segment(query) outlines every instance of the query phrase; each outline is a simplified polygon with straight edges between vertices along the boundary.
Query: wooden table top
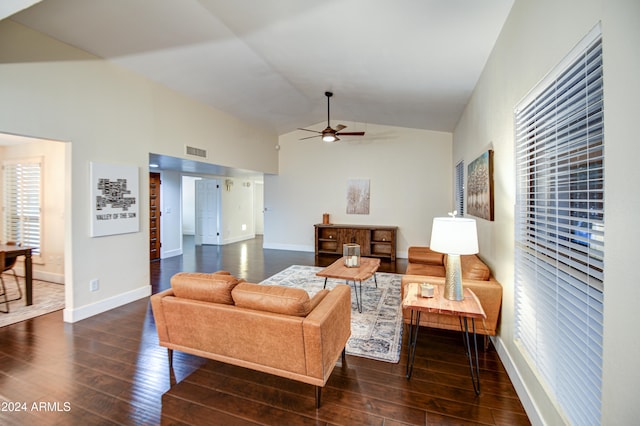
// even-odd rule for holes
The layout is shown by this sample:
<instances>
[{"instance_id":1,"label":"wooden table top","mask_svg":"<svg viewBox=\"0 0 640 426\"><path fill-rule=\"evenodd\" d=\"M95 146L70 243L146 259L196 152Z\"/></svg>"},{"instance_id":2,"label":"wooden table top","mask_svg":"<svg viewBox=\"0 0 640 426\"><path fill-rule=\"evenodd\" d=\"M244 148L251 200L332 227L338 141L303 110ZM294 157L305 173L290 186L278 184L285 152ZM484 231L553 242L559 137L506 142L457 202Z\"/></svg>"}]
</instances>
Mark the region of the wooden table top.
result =
<instances>
[{"instance_id":1,"label":"wooden table top","mask_svg":"<svg viewBox=\"0 0 640 426\"><path fill-rule=\"evenodd\" d=\"M424 297L420 296L420 283L409 283L407 287L405 296L402 303L402 307L414 310L449 315L462 316L470 318L486 318L486 315L476 295L469 288L463 288L464 299L460 301L449 300L444 297L444 286L439 284L433 284L434 288L434 297Z\"/></svg>"},{"instance_id":2,"label":"wooden table top","mask_svg":"<svg viewBox=\"0 0 640 426\"><path fill-rule=\"evenodd\" d=\"M10 245L4 244L0 244L0 251L3 251L7 253L18 253L23 254L27 252L32 250L32 248L27 246Z\"/></svg>"},{"instance_id":3,"label":"wooden table top","mask_svg":"<svg viewBox=\"0 0 640 426\"><path fill-rule=\"evenodd\" d=\"M360 267L346 267L344 264L344 257L342 257L323 270L319 271L316 275L322 277L348 280L355 281L363 281L368 279L375 274L380 265L380 259L376 258L372 258L360 257Z\"/></svg>"}]
</instances>

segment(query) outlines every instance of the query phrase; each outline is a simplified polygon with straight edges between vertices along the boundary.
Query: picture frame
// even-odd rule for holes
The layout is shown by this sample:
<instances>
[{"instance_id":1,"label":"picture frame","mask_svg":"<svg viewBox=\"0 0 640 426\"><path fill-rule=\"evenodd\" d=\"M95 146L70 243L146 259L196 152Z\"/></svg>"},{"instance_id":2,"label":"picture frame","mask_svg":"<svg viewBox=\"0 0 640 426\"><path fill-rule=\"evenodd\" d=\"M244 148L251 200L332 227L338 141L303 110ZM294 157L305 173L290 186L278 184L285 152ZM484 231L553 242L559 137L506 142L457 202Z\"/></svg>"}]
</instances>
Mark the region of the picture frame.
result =
<instances>
[{"instance_id":1,"label":"picture frame","mask_svg":"<svg viewBox=\"0 0 640 426\"><path fill-rule=\"evenodd\" d=\"M110 164L95 162L90 162L90 180L91 226L90 233L91 237L96 237L136 232L140 231L139 218L139 168L135 166Z\"/></svg>"},{"instance_id":2,"label":"picture frame","mask_svg":"<svg viewBox=\"0 0 640 426\"><path fill-rule=\"evenodd\" d=\"M346 214L357 214L368 215L370 212L370 179L349 179L347 183L347 203Z\"/></svg>"},{"instance_id":3,"label":"picture frame","mask_svg":"<svg viewBox=\"0 0 640 426\"><path fill-rule=\"evenodd\" d=\"M471 215L491 221L494 221L494 198L493 175L493 150L487 150L468 165L467 174L467 201L466 212Z\"/></svg>"}]
</instances>

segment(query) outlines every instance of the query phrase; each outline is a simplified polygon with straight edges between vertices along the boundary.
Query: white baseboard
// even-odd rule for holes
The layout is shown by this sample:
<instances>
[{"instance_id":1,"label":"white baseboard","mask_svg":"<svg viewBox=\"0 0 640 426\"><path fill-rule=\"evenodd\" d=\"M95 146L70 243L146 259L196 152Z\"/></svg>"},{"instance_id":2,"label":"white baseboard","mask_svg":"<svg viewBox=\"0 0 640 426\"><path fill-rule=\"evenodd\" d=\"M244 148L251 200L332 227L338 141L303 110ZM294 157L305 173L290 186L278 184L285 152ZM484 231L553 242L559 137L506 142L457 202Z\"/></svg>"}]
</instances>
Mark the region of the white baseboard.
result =
<instances>
[{"instance_id":1,"label":"white baseboard","mask_svg":"<svg viewBox=\"0 0 640 426\"><path fill-rule=\"evenodd\" d=\"M511 381L530 421L534 425L544 425L545 423L538 408L520 374L520 373L508 351L500 338L496 335L492 340L501 361L504 366Z\"/></svg>"},{"instance_id":2,"label":"white baseboard","mask_svg":"<svg viewBox=\"0 0 640 426\"><path fill-rule=\"evenodd\" d=\"M64 322L73 323L121 306L151 295L151 285L147 285L131 291L123 293L107 299L77 308L72 309L66 308L63 311L63 316Z\"/></svg>"},{"instance_id":3,"label":"white baseboard","mask_svg":"<svg viewBox=\"0 0 640 426\"><path fill-rule=\"evenodd\" d=\"M165 251L164 250L161 254L161 259L164 259L181 255L183 254L183 252L182 248L181 248L173 250Z\"/></svg>"},{"instance_id":4,"label":"white baseboard","mask_svg":"<svg viewBox=\"0 0 640 426\"><path fill-rule=\"evenodd\" d=\"M315 252L315 246L297 245L288 244L268 243L263 243L263 248L267 249L286 250L294 251L309 252Z\"/></svg>"},{"instance_id":5,"label":"white baseboard","mask_svg":"<svg viewBox=\"0 0 640 426\"><path fill-rule=\"evenodd\" d=\"M224 239L221 243L221 245L224 245L243 241L250 240L255 238L255 234L250 234L252 235L247 235L231 238Z\"/></svg>"},{"instance_id":6,"label":"white baseboard","mask_svg":"<svg viewBox=\"0 0 640 426\"><path fill-rule=\"evenodd\" d=\"M60 284L64 284L64 274L49 272L45 271L41 271L34 269L32 273L32 278L35 279L55 283ZM16 274L20 277L25 277L24 270L21 266L16 265L15 270Z\"/></svg>"}]
</instances>

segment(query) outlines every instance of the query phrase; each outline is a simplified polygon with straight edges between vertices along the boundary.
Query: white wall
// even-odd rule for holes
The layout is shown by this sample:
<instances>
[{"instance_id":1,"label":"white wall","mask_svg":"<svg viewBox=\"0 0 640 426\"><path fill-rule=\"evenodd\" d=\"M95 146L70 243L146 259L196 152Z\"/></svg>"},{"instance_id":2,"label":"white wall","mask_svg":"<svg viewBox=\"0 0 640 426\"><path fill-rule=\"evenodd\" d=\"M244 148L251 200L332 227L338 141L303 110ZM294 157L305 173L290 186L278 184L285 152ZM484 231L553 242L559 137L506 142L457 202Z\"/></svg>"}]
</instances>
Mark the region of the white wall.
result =
<instances>
[{"instance_id":1,"label":"white wall","mask_svg":"<svg viewBox=\"0 0 640 426\"><path fill-rule=\"evenodd\" d=\"M42 158L42 176L41 239L40 256L33 256L33 270L34 278L60 283L64 283L64 249L65 225L64 221L65 213L65 169L59 165L65 163L65 144L60 142L34 139L31 143L5 146L0 151L0 160L11 159ZM22 273L22 262L18 262L16 268L17 272ZM0 184L0 197L2 188ZM0 182L2 177L0 172Z\"/></svg>"},{"instance_id":2,"label":"white wall","mask_svg":"<svg viewBox=\"0 0 640 426\"><path fill-rule=\"evenodd\" d=\"M150 152L184 158L184 143L216 153L216 164L271 173L278 172L278 156L273 147L278 140L275 134L249 125L229 115L177 94L168 89L93 56L5 19L0 22L0 132L65 141L70 143L65 159L65 273L66 295L65 321L73 322L150 294L149 260L148 185L148 156ZM89 195L89 162L97 160L106 163L133 165L140 169L140 232L96 238L88 236L91 202ZM100 281L100 291L89 292L89 282L92 278Z\"/></svg>"},{"instance_id":3,"label":"white wall","mask_svg":"<svg viewBox=\"0 0 640 426\"><path fill-rule=\"evenodd\" d=\"M160 218L161 228L161 257L162 259L182 254L182 217L181 212L182 201L181 192L182 180L179 172L171 171L161 171L161 196L160 200L162 213Z\"/></svg>"},{"instance_id":4,"label":"white wall","mask_svg":"<svg viewBox=\"0 0 640 426\"><path fill-rule=\"evenodd\" d=\"M502 358L534 423L563 424L563 417L514 341L514 316L513 291L515 174L514 165L514 107L601 19L604 45L605 173L605 268L605 292L603 390L602 425L635 424L640 416L638 385L640 381L640 369L635 367L640 356L640 334L635 326L640 320L636 301L640 299L640 269L634 267L640 242L638 226L628 225L640 206L640 192L628 190L630 182L640 182L640 170L635 164L640 155L636 126L640 111L637 101L640 97L640 56L637 49L640 44L640 2L632 0L556 0L524 1L517 0L454 134L453 164L463 158L467 163L488 147L495 149L495 222L478 220L480 251L503 286L504 292L500 331L497 343Z\"/></svg>"},{"instance_id":5,"label":"white wall","mask_svg":"<svg viewBox=\"0 0 640 426\"><path fill-rule=\"evenodd\" d=\"M404 258L409 245L428 245L433 217L446 215L453 207L453 193L451 155L452 134L447 133L369 124L355 124L348 127L356 130L366 127L366 135L362 137L345 137L338 143L328 144L316 139L300 141L301 132L297 131L281 136L279 154L280 172L277 176L265 175L264 185L265 225L264 247L269 248L314 251L314 224L321 223L323 213L330 213L331 223L383 225L398 225L397 255ZM346 215L347 180L360 178L370 179L370 215Z\"/></svg>"}]
</instances>

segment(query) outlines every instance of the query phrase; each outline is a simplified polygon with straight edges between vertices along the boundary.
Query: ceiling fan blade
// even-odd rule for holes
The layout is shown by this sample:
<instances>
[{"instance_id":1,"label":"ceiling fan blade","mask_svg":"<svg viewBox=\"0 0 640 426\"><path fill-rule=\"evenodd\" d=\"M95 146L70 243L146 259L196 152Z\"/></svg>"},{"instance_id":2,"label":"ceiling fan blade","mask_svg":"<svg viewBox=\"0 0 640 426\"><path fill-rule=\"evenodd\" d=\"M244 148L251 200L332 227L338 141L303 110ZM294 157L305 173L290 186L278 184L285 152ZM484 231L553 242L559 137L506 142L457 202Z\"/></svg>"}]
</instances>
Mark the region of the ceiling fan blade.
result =
<instances>
[{"instance_id":1,"label":"ceiling fan blade","mask_svg":"<svg viewBox=\"0 0 640 426\"><path fill-rule=\"evenodd\" d=\"M336 135L343 136L364 136L365 132L338 132L340 133L336 133Z\"/></svg>"},{"instance_id":2,"label":"ceiling fan blade","mask_svg":"<svg viewBox=\"0 0 640 426\"><path fill-rule=\"evenodd\" d=\"M318 138L323 136L321 134L319 135L311 136L298 139L300 140L304 140L314 138Z\"/></svg>"},{"instance_id":3,"label":"ceiling fan blade","mask_svg":"<svg viewBox=\"0 0 640 426\"><path fill-rule=\"evenodd\" d=\"M323 132L319 131L313 130L301 128L298 128L298 130L301 130L311 132L317 133L321 134Z\"/></svg>"},{"instance_id":4,"label":"ceiling fan blade","mask_svg":"<svg viewBox=\"0 0 640 426\"><path fill-rule=\"evenodd\" d=\"M339 123L336 127L336 132L338 132L343 129L347 127L347 126L340 124Z\"/></svg>"}]
</instances>

